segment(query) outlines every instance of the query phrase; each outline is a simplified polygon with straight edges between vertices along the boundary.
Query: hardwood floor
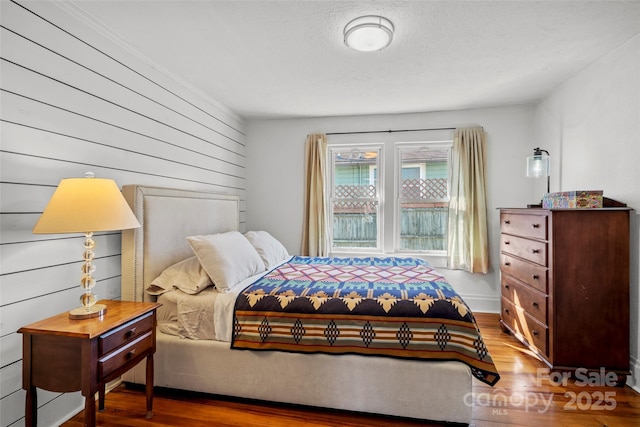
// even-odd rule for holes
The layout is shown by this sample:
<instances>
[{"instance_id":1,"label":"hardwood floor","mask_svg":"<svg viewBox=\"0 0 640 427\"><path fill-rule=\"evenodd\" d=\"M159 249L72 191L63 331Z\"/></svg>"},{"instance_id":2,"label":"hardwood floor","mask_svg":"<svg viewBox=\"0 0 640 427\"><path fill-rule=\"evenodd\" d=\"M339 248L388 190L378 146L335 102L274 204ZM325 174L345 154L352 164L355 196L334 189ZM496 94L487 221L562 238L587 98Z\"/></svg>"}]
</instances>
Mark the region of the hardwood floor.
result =
<instances>
[{"instance_id":1,"label":"hardwood floor","mask_svg":"<svg viewBox=\"0 0 640 427\"><path fill-rule=\"evenodd\" d=\"M512 337L503 333L499 327L497 315L477 313L477 321L502 379L493 388L473 379L473 414L472 427L498 426L565 427L640 427L640 395L629 387L614 387L591 384L596 380L568 379L565 387L558 378L549 377L545 365L529 352ZM428 426L440 426L444 424L302 407L268 404L193 393L184 393L167 390L157 390L154 399L154 416L149 420L145 419L145 397L143 391L120 386L107 395L105 411L97 414L97 426L269 426L273 427L306 426L372 426ZM84 425L82 411L62 426L73 427Z\"/></svg>"}]
</instances>

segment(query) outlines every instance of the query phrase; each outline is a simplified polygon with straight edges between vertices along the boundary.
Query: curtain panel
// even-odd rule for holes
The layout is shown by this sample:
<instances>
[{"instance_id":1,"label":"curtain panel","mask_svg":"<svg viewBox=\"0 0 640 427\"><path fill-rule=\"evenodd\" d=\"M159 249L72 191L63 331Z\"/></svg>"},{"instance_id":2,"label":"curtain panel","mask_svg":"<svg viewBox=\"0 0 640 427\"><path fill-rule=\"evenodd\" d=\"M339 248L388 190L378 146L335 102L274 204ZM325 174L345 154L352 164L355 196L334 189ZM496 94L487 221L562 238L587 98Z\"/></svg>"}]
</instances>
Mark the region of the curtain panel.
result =
<instances>
[{"instance_id":1,"label":"curtain panel","mask_svg":"<svg viewBox=\"0 0 640 427\"><path fill-rule=\"evenodd\" d=\"M489 255L487 225L486 165L486 134L482 127L455 129L452 156L452 177L450 197L448 227L448 267L452 269L459 269L474 273L487 273L489 269Z\"/></svg>"},{"instance_id":2,"label":"curtain panel","mask_svg":"<svg viewBox=\"0 0 640 427\"><path fill-rule=\"evenodd\" d=\"M326 134L309 134L305 146L305 182L304 215L301 255L312 256L326 256L328 251L327 242L325 191L327 140Z\"/></svg>"}]
</instances>

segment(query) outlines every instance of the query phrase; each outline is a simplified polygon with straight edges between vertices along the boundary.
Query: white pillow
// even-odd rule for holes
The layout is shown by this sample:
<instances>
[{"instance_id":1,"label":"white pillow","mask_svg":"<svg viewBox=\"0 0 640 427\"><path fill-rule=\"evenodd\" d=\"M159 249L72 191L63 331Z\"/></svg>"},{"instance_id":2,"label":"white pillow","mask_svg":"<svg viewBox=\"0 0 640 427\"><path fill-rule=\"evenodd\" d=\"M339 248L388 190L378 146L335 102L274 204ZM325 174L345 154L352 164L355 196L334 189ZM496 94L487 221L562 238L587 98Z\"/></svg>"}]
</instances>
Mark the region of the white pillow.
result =
<instances>
[{"instance_id":1,"label":"white pillow","mask_svg":"<svg viewBox=\"0 0 640 427\"><path fill-rule=\"evenodd\" d=\"M152 281L150 286L147 288L147 292L152 295L159 295L175 288L179 289L188 294L196 294L207 287L212 285L211 280L200 264L199 260L195 256L179 262L165 269L157 278Z\"/></svg>"},{"instance_id":2,"label":"white pillow","mask_svg":"<svg viewBox=\"0 0 640 427\"><path fill-rule=\"evenodd\" d=\"M245 236L256 250L264 262L266 269L271 269L289 257L289 255L284 245L267 232L265 231L249 231L244 234Z\"/></svg>"},{"instance_id":3,"label":"white pillow","mask_svg":"<svg viewBox=\"0 0 640 427\"><path fill-rule=\"evenodd\" d=\"M212 235L187 237L188 242L206 272L220 292L227 292L237 284L246 278L265 270L265 265L256 250L242 234L236 231Z\"/></svg>"}]
</instances>

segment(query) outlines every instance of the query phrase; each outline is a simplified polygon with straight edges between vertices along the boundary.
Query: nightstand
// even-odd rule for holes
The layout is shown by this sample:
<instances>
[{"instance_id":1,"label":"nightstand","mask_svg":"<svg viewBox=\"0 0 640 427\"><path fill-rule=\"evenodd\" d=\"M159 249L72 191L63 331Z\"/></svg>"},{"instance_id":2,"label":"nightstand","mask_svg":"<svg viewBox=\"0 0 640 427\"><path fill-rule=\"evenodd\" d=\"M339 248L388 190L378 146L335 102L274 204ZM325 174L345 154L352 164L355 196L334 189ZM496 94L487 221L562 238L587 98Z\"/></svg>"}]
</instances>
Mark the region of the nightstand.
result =
<instances>
[{"instance_id":1,"label":"nightstand","mask_svg":"<svg viewBox=\"0 0 640 427\"><path fill-rule=\"evenodd\" d=\"M85 426L95 426L95 393L99 392L99 409L104 410L105 384L113 380L146 358L146 388L147 418L152 416L153 381L154 377L153 357L156 347L156 310L161 304L144 302L112 301L100 301L107 306L106 314L100 317L80 320L70 320L68 312L22 327L18 332L23 334L23 387L26 391L26 426L37 426L37 411L36 388L59 392L81 391L85 399Z\"/></svg>"}]
</instances>

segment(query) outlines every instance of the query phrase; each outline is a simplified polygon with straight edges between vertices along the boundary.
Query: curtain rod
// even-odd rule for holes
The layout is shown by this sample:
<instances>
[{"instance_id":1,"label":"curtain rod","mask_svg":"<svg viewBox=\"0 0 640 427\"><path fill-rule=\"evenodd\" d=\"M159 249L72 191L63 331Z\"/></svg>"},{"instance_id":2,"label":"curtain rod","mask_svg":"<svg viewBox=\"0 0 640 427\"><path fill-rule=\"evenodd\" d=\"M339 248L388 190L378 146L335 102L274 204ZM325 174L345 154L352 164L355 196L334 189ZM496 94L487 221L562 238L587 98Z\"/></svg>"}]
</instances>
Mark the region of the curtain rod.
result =
<instances>
[{"instance_id":1,"label":"curtain rod","mask_svg":"<svg viewBox=\"0 0 640 427\"><path fill-rule=\"evenodd\" d=\"M388 130L366 131L340 132L325 133L327 135L337 135L360 134L383 133L409 132L427 131L446 130L455 130L456 128L447 127L445 128L435 128L417 129L395 130Z\"/></svg>"}]
</instances>

